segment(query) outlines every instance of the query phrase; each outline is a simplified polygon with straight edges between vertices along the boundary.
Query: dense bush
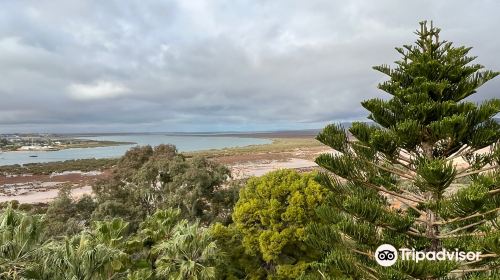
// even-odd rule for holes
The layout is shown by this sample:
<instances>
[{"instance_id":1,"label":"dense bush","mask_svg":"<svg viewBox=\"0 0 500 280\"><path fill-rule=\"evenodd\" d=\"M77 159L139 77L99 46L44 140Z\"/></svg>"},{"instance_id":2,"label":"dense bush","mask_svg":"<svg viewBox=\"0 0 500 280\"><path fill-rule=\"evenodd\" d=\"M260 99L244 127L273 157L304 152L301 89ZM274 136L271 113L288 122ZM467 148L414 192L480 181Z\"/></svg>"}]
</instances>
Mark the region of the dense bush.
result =
<instances>
[{"instance_id":1,"label":"dense bush","mask_svg":"<svg viewBox=\"0 0 500 280\"><path fill-rule=\"evenodd\" d=\"M315 174L306 174L302 175L293 170L279 170L260 177L250 179L240 193L239 199L235 207L233 217L235 224L226 229L216 227L213 232L222 237L231 252L240 255L243 251L250 256L255 256L259 264L256 270L245 269L249 275L257 279L266 276L270 279L294 279L301 275L308 267L309 262L314 261L317 257L316 253L304 242L306 238L306 227L317 220L315 210L327 195L328 191L314 180ZM226 234L231 231L235 238L240 239L241 245L233 244ZM234 255L234 259L238 261L241 256ZM237 246L242 246L244 250L238 249ZM253 269L255 264L248 267ZM236 265L248 265L247 260L245 264Z\"/></svg>"},{"instance_id":2,"label":"dense bush","mask_svg":"<svg viewBox=\"0 0 500 280\"><path fill-rule=\"evenodd\" d=\"M237 196L233 188L229 188L230 169L201 157L196 157L189 159L178 153L175 147L170 145L161 145L154 148L148 146L131 148L119 161L113 171L113 176L102 180L93 187L99 205L93 215L95 219L102 219L107 217L120 216L127 220L136 224L146 216L162 208L179 208L183 217L193 221L199 219L203 222L220 221L227 222Z\"/></svg>"}]
</instances>

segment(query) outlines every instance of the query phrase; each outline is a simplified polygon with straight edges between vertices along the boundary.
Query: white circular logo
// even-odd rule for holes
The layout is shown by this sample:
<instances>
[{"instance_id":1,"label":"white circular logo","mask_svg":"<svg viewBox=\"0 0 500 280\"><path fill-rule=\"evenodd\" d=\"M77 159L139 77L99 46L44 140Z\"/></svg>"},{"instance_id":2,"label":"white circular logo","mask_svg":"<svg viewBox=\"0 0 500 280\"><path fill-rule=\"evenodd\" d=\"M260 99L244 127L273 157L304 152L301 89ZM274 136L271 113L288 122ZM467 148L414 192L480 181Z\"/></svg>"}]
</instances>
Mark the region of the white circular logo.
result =
<instances>
[{"instance_id":1,"label":"white circular logo","mask_svg":"<svg viewBox=\"0 0 500 280\"><path fill-rule=\"evenodd\" d=\"M385 267L391 266L396 263L398 257L398 253L395 247L389 244L384 244L379 246L375 252L375 259L378 264Z\"/></svg>"}]
</instances>

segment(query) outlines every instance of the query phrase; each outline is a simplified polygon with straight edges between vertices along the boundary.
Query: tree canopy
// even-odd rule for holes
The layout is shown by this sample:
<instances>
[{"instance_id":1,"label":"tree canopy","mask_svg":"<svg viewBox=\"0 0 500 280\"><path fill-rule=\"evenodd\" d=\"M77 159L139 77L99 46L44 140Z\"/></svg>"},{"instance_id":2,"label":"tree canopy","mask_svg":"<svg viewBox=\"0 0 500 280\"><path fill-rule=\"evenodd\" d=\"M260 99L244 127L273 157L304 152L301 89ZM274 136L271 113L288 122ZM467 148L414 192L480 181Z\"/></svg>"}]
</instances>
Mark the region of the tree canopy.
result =
<instances>
[{"instance_id":1,"label":"tree canopy","mask_svg":"<svg viewBox=\"0 0 500 280\"><path fill-rule=\"evenodd\" d=\"M240 197L235 207L233 217L235 226L241 233L243 246L247 254L258 256L265 264L263 268L270 279L274 277L282 277L278 279L296 279L307 267L309 262L315 259L315 251L304 242L306 238L306 226L313 222L317 221L315 210L325 198L328 192L326 188L319 185L314 179L314 174L308 174L302 175L293 170L281 170L272 172L260 177L250 179L240 193Z\"/></svg>"},{"instance_id":2,"label":"tree canopy","mask_svg":"<svg viewBox=\"0 0 500 280\"><path fill-rule=\"evenodd\" d=\"M113 172L112 177L101 181L93 188L99 204L93 215L95 219L118 216L137 224L147 215L154 213L157 209L166 208L179 208L183 217L193 220L200 219L204 222L214 220L227 221L236 198L233 189L224 188L230 176L229 168L201 157L186 159L183 155L178 153L174 145L160 145L153 148L149 146L132 148L121 158Z\"/></svg>"},{"instance_id":3,"label":"tree canopy","mask_svg":"<svg viewBox=\"0 0 500 280\"><path fill-rule=\"evenodd\" d=\"M500 174L498 166L500 161L500 126L493 118L500 110L500 100L492 99L476 104L466 98L475 94L478 88L499 74L472 62L476 57L468 55L471 48L456 46L440 38L440 29L422 21L415 44L395 49L402 57L393 69L387 65L377 66L373 68L388 76L388 80L379 84L379 88L389 95L389 99L375 98L360 103L370 112L369 117L375 124L356 122L349 129L333 124L324 128L316 139L336 150L337 154L323 154L315 161L327 171L318 176L319 182L333 192L317 210L322 222L310 226L309 242L324 254L315 271L317 275L328 275L329 271L340 268L346 276L369 279L435 279L446 276L483 275L490 278L498 270L500 234L497 221L500 199ZM433 261L414 262L398 260L395 265L386 268L376 264L373 256L376 248L383 244L391 244L398 248L412 248L423 251L436 251L446 248L452 250L483 252L479 262Z\"/></svg>"}]
</instances>

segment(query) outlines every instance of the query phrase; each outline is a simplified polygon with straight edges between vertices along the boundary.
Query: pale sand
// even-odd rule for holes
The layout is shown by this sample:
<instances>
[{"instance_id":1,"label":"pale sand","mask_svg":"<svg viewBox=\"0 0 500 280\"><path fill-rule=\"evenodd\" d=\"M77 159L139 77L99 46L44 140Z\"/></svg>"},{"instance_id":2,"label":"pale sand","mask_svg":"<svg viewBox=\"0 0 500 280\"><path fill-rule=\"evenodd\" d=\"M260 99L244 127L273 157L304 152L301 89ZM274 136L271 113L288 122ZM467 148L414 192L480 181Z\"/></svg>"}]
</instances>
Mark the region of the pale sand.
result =
<instances>
[{"instance_id":1,"label":"pale sand","mask_svg":"<svg viewBox=\"0 0 500 280\"><path fill-rule=\"evenodd\" d=\"M316 167L317 165L316 163L310 160L296 158L292 158L286 161L280 161L274 160L266 162L261 162L240 164L234 165L230 167L231 172L234 179L240 179L247 178L253 176L261 176L269 172L280 169L292 169L303 168Z\"/></svg>"},{"instance_id":2,"label":"pale sand","mask_svg":"<svg viewBox=\"0 0 500 280\"><path fill-rule=\"evenodd\" d=\"M251 162L246 162L227 164L231 171L233 179L242 179L254 176L261 176L269 172L281 169L315 168L318 165L312 160L292 157L285 160L263 160ZM49 202L55 198L56 198L59 190L56 188L40 191L30 191L22 194L11 196L0 195L0 202L3 202L13 200L17 200L21 203L30 203ZM92 194L92 187L87 185L83 187L74 188L71 194L75 197L80 197L85 194ZM459 169L466 168L467 164L463 159L457 158L454 163ZM314 155L316 156L322 153L336 153L332 150L328 149L319 152L315 152ZM485 148L477 152L481 153L489 152L489 148ZM45 183L44 187L52 187L51 183ZM293 156L302 156L301 151L299 151Z\"/></svg>"},{"instance_id":3,"label":"pale sand","mask_svg":"<svg viewBox=\"0 0 500 280\"><path fill-rule=\"evenodd\" d=\"M19 201L19 203L44 203L49 202L56 198L60 189L51 189L43 192L38 191L34 191L20 195L12 196L0 196L0 202L4 202L8 201L15 200ZM91 186L85 186L72 189L71 193L74 198L82 197L84 194L91 194L92 190Z\"/></svg>"},{"instance_id":4,"label":"pale sand","mask_svg":"<svg viewBox=\"0 0 500 280\"><path fill-rule=\"evenodd\" d=\"M230 165L229 167L234 179L238 179L247 178L253 176L260 176L275 170L289 168L305 168L318 166L313 161L304 159L292 158L285 161L274 160L258 162L249 162L241 164ZM42 191L38 191L31 189L21 194L8 196L4 195L0 195L0 202L3 202L13 200L17 200L21 203L44 203L49 202L57 197L58 193L58 188L53 188L51 189L45 189ZM85 186L72 189L72 197L80 197L85 194L92 194L92 190L91 186ZM45 182L43 187L53 187L54 185L61 184L61 182Z\"/></svg>"}]
</instances>

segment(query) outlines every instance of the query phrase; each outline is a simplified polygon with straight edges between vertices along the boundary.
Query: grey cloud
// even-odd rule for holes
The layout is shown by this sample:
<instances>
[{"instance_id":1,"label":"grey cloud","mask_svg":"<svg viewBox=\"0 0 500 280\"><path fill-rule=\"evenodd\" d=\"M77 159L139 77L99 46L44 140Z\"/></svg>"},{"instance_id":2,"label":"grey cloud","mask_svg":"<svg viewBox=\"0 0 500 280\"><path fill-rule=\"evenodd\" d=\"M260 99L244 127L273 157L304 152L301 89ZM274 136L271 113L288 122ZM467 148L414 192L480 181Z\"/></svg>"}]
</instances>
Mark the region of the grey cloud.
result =
<instances>
[{"instance_id":1,"label":"grey cloud","mask_svg":"<svg viewBox=\"0 0 500 280\"><path fill-rule=\"evenodd\" d=\"M491 31L500 21L496 14L500 7L500 3L491 1L344 1L226 1L58 1L4 1L0 13L0 132L19 131L125 131L255 130L319 127L330 121L364 119L368 113L359 105L362 100L383 95L375 86L386 78L371 69L373 65L391 63L399 58L393 47L415 41L413 33L419 20L431 19L443 29L443 38L473 47L472 55L479 55L478 62L490 69L500 70L500 40ZM499 78L485 86L473 100L478 101L498 95L497 89L500 83Z\"/></svg>"}]
</instances>

